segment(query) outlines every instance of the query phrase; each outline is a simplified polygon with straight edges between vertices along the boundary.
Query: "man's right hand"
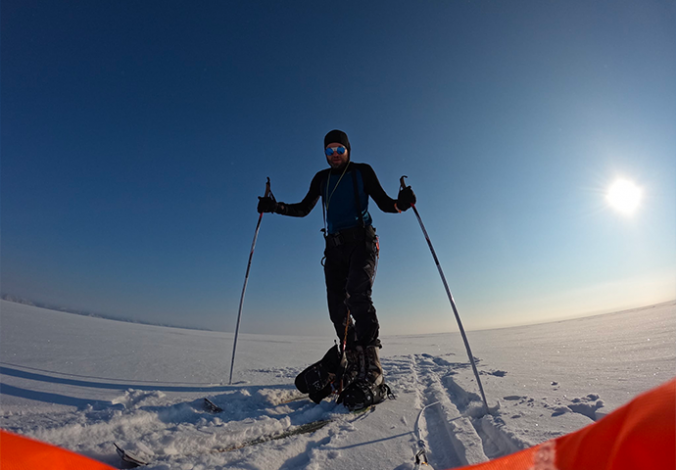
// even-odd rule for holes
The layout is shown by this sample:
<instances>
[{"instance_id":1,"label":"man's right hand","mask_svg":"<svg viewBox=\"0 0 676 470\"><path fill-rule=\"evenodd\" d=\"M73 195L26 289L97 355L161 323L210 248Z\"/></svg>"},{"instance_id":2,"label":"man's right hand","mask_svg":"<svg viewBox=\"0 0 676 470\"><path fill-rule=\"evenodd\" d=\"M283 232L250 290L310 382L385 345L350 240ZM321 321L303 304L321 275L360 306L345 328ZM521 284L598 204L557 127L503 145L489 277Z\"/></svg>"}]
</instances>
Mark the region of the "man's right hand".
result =
<instances>
[{"instance_id":1,"label":"man's right hand","mask_svg":"<svg viewBox=\"0 0 676 470\"><path fill-rule=\"evenodd\" d=\"M271 197L265 196L267 197L259 197L259 202L256 210L260 213L268 213L275 212L277 208L277 203L275 199Z\"/></svg>"},{"instance_id":2,"label":"man's right hand","mask_svg":"<svg viewBox=\"0 0 676 470\"><path fill-rule=\"evenodd\" d=\"M416 203L416 197L410 186L402 188L399 192L397 202L397 207L401 212L408 210L411 206L411 205Z\"/></svg>"}]
</instances>

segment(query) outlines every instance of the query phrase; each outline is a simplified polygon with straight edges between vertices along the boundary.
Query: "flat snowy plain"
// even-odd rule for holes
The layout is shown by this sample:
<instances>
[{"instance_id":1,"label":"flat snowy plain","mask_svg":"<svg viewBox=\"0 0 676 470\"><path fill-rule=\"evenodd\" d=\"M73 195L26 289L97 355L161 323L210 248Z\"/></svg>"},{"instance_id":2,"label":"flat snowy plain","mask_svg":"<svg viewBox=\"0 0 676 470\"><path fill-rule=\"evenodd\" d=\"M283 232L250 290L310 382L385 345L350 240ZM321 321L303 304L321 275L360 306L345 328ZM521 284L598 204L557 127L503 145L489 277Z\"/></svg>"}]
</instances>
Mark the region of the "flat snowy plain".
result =
<instances>
[{"instance_id":1,"label":"flat snowy plain","mask_svg":"<svg viewBox=\"0 0 676 470\"><path fill-rule=\"evenodd\" d=\"M0 315L0 427L73 450L119 468L126 468L115 452L114 443L150 461L150 469L398 469L413 469L414 455L424 446L431 465L437 469L451 468L499 457L586 426L641 393L676 376L676 302L620 312L551 323L467 333L492 413L484 415L479 392L461 340L458 333L384 337L381 353L386 379L397 396L364 413L352 414L330 400L317 405L304 398L284 403L297 395L292 380L304 367L320 358L333 343L332 338L240 335L232 387L228 383L233 334L151 326L75 315L2 301ZM274 435L317 419L334 419L319 431L234 449L263 436ZM224 410L213 414L202 406L207 396Z\"/></svg>"}]
</instances>

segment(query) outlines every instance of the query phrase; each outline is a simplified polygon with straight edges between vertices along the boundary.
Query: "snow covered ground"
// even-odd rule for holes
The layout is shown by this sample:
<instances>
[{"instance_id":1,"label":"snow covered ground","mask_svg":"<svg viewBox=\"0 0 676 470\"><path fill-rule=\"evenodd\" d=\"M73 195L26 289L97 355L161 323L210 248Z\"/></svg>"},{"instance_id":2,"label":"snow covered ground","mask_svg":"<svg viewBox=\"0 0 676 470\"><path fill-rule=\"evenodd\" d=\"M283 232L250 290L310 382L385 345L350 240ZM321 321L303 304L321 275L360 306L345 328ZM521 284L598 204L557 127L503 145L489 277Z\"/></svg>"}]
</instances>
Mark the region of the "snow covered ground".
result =
<instances>
[{"instance_id":1,"label":"snow covered ground","mask_svg":"<svg viewBox=\"0 0 676 470\"><path fill-rule=\"evenodd\" d=\"M285 402L297 395L292 382L297 373L320 357L334 343L331 338L240 335L233 385L227 385L233 334L149 326L81 316L2 301L0 323L0 427L58 445L120 468L126 468L115 452L114 443L150 461L148 468L157 469L398 469L411 468L422 441L431 465L436 469L450 468L498 457L583 427L643 392L676 376L676 302L622 312L553 323L467 333L490 406L498 409L484 416L478 390L459 334L444 334L384 337L381 353L387 380L397 397L365 413L353 414L331 401L316 405L306 399ZM277 435L307 422L332 418L331 422L317 431L242 447L260 437ZM224 410L214 414L203 407L203 397L209 397Z\"/></svg>"}]
</instances>

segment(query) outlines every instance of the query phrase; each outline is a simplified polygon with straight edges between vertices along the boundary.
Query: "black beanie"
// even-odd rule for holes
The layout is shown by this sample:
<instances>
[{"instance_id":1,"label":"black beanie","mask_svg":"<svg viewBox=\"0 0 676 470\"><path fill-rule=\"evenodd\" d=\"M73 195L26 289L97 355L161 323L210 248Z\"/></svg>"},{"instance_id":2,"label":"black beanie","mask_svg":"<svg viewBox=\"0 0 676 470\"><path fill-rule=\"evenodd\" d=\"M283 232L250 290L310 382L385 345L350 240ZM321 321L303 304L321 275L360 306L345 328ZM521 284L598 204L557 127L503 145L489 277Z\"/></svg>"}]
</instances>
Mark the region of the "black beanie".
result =
<instances>
[{"instance_id":1,"label":"black beanie","mask_svg":"<svg viewBox=\"0 0 676 470\"><path fill-rule=\"evenodd\" d=\"M329 144L334 143L340 143L345 146L351 155L351 148L350 143L348 137L346 133L340 130L333 130L326 134L324 141L324 148L326 148Z\"/></svg>"}]
</instances>

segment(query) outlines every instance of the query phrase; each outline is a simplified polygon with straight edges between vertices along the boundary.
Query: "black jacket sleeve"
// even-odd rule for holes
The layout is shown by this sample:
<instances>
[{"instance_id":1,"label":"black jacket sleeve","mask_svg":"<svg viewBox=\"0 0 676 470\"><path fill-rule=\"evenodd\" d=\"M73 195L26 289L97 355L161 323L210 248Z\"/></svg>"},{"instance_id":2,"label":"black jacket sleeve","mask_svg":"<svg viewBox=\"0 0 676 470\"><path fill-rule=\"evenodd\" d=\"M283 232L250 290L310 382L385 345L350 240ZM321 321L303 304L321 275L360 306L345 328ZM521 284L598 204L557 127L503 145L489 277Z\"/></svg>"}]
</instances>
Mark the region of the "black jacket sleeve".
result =
<instances>
[{"instance_id":1,"label":"black jacket sleeve","mask_svg":"<svg viewBox=\"0 0 676 470\"><path fill-rule=\"evenodd\" d=\"M380 210L387 213L397 213L398 211L395 205L396 201L388 196L382 187L374 171L370 165L366 164L361 164L359 168L361 171L364 184L364 188L366 192L376 203Z\"/></svg>"},{"instance_id":2,"label":"black jacket sleeve","mask_svg":"<svg viewBox=\"0 0 676 470\"><path fill-rule=\"evenodd\" d=\"M298 217L304 217L310 213L315 206L321 195L320 186L323 171L321 171L316 174L311 183L308 193L300 203L288 204L281 202L278 205L276 212L283 215Z\"/></svg>"}]
</instances>

